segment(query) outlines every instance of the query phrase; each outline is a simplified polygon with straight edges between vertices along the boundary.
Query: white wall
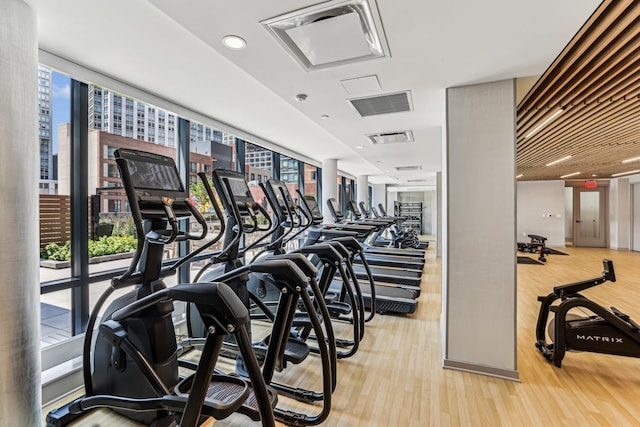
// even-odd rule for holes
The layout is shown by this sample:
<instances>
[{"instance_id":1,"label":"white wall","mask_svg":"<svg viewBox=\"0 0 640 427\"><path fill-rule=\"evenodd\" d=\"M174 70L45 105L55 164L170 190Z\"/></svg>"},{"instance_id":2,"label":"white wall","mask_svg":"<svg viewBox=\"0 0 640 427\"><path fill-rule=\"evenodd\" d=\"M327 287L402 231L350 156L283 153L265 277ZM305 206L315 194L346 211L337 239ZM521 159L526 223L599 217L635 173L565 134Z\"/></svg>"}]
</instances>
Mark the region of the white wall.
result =
<instances>
[{"instance_id":1,"label":"white wall","mask_svg":"<svg viewBox=\"0 0 640 427\"><path fill-rule=\"evenodd\" d=\"M528 241L527 234L535 234L547 237L547 245L565 247L565 192L564 181L526 181L517 183L517 241Z\"/></svg>"},{"instance_id":2,"label":"white wall","mask_svg":"<svg viewBox=\"0 0 640 427\"><path fill-rule=\"evenodd\" d=\"M631 206L630 179L625 177L611 180L609 188L609 246L613 249L630 249L631 220Z\"/></svg>"}]
</instances>

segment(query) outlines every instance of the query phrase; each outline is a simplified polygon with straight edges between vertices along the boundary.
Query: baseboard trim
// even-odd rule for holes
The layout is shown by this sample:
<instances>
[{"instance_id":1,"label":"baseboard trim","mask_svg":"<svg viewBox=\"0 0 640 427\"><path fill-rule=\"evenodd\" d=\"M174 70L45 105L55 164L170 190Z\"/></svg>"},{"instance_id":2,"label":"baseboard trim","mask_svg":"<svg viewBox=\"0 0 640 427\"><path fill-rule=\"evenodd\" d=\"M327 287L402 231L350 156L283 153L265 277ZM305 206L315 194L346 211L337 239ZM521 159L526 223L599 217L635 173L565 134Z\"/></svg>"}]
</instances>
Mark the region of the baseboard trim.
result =
<instances>
[{"instance_id":1,"label":"baseboard trim","mask_svg":"<svg viewBox=\"0 0 640 427\"><path fill-rule=\"evenodd\" d=\"M445 359L443 364L443 368L448 369L456 370L478 374L518 382L520 382L519 373L517 370L510 370L493 367L490 366L456 361Z\"/></svg>"}]
</instances>

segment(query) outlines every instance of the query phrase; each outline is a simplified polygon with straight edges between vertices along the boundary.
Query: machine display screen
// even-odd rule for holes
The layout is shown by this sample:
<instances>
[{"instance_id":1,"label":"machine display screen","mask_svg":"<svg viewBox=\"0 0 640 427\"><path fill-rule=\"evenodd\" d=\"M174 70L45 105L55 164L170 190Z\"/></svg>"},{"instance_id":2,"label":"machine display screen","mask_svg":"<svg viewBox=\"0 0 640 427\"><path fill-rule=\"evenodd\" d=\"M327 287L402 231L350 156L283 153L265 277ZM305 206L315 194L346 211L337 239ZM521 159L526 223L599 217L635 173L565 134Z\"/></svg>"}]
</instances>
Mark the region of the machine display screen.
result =
<instances>
[{"instance_id":1,"label":"machine display screen","mask_svg":"<svg viewBox=\"0 0 640 427\"><path fill-rule=\"evenodd\" d=\"M183 192L184 188L180 179L177 171L173 165L147 162L129 159L127 159L127 166L134 188L140 190L162 190L178 192Z\"/></svg>"},{"instance_id":2,"label":"machine display screen","mask_svg":"<svg viewBox=\"0 0 640 427\"><path fill-rule=\"evenodd\" d=\"M316 199L312 196L305 196L305 200L310 210L313 217L320 217L323 215L322 214L319 209Z\"/></svg>"},{"instance_id":3,"label":"machine display screen","mask_svg":"<svg viewBox=\"0 0 640 427\"><path fill-rule=\"evenodd\" d=\"M238 172L222 169L213 170L214 184L219 195L225 199L230 204L234 198L236 204L240 206L249 203L255 203L251 192L247 184L244 174ZM225 182L228 183L228 190ZM228 193L230 189L231 194Z\"/></svg>"},{"instance_id":4,"label":"machine display screen","mask_svg":"<svg viewBox=\"0 0 640 427\"><path fill-rule=\"evenodd\" d=\"M340 207L335 199L331 198L330 200L329 198L329 204L330 202L332 206L336 213L339 214L341 213L341 211Z\"/></svg>"},{"instance_id":5,"label":"machine display screen","mask_svg":"<svg viewBox=\"0 0 640 427\"><path fill-rule=\"evenodd\" d=\"M279 205L281 208L286 209L287 202L291 208L294 204L290 196L289 190L284 182L275 180L269 180L269 184L272 188ZM284 195L287 200L283 200L283 193Z\"/></svg>"},{"instance_id":6,"label":"machine display screen","mask_svg":"<svg viewBox=\"0 0 640 427\"><path fill-rule=\"evenodd\" d=\"M252 197L249 189L245 179L243 178L230 177L226 177L229 183L229 187L231 188L232 194L234 198L239 199L248 197Z\"/></svg>"}]
</instances>

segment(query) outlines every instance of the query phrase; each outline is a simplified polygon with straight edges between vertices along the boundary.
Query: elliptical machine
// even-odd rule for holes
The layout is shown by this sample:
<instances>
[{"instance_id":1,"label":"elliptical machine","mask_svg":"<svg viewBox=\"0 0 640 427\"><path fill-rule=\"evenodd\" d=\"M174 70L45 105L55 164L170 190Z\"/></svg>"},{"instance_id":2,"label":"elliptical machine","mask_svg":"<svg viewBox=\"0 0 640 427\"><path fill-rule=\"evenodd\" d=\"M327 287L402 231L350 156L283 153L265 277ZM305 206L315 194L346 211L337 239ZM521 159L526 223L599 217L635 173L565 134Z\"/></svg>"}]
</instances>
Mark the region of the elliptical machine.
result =
<instances>
[{"instance_id":1,"label":"elliptical machine","mask_svg":"<svg viewBox=\"0 0 640 427\"><path fill-rule=\"evenodd\" d=\"M616 278L612 260L603 260L604 271L600 277L555 287L549 295L537 297L541 304L536 329L536 346L547 360L554 363L556 367L560 367L566 351L573 350L634 357L640 357L640 325L633 321L628 315L621 312L614 307L607 309L585 297L580 292L608 281L615 282ZM594 315L574 316L569 311L573 309L586 309ZM547 322L550 311L555 314L549 326L549 334L552 342L547 344L546 337ZM552 305L556 300L561 300L560 305Z\"/></svg>"},{"instance_id":2,"label":"elliptical machine","mask_svg":"<svg viewBox=\"0 0 640 427\"><path fill-rule=\"evenodd\" d=\"M364 301L358 280L353 270L352 263L354 245L360 250L360 244L352 237L345 237L340 240L329 240L309 245L303 245L290 253L301 253L310 258L319 272L318 284L321 294L316 297L324 299L332 319L350 323L353 328L353 339L336 339L336 345L349 350L337 352L337 358L346 358L354 355L364 334L365 322L371 319L375 313L372 309L369 319L365 317ZM279 231L274 234L269 249L276 254L285 254L285 243L307 231L313 224L312 220L293 200L286 184L278 180L271 179L261 185L274 214L275 222L279 223ZM303 322L297 322L296 337L305 341L310 337L311 327ZM328 292L336 273L343 280L336 284L336 292ZM282 238L293 232L296 227L300 229L287 240ZM303 195L298 191L302 204ZM289 229L285 230L285 225L290 225Z\"/></svg>"},{"instance_id":3,"label":"elliptical machine","mask_svg":"<svg viewBox=\"0 0 640 427\"><path fill-rule=\"evenodd\" d=\"M274 407L274 415L277 420L289 425L318 425L327 419L331 408L331 395L336 386L336 365L337 353L334 333L330 322L321 322L321 319L328 319L330 315L325 302L310 295L321 295L316 278L317 270L303 254L286 254L260 258L245 265L243 259L248 250L261 248L260 244L268 237L277 233L279 226L268 218L268 214L262 206L254 200L244 175L239 172L221 169L214 169L212 179L217 194L224 208L227 222L223 249L212 257L195 278L199 281L210 281L226 283L239 295L245 306L252 310L251 319L269 320L272 324L270 333L266 337L251 344L262 366L262 375L271 390L276 390L278 395L286 396L302 402L321 404L320 411L314 414L292 411ZM291 333L294 323L299 320L295 315L299 307L307 314L305 324L309 324L318 340L318 350L322 376L322 391L314 391L275 382L274 373L284 370L289 364L299 364L307 359L311 351L306 343L293 337ZM276 302L274 312L262 302L260 297L249 291L248 283L257 280L264 280L275 287ZM192 316L198 310L190 310L189 338L181 343L184 347L198 348L202 330L201 323ZM242 246L243 240L254 231L267 232L252 243ZM234 357L234 342L225 344L225 354ZM259 226L258 214L267 218L267 226ZM242 375L243 356L236 363L237 372ZM257 315L259 310L265 315ZM205 185L208 192L212 189Z\"/></svg>"},{"instance_id":4,"label":"elliptical machine","mask_svg":"<svg viewBox=\"0 0 640 427\"><path fill-rule=\"evenodd\" d=\"M193 253L169 266L163 266L162 259L165 245L175 241L202 240L207 234L207 222L191 203L188 192L181 181L173 158L127 149L118 149L114 153L131 208L138 240L137 250L126 273L113 279L110 287L103 294L92 311L84 341L83 368L86 395L48 414L47 421L49 427L65 426L90 410L99 407L108 407L146 425L194 427L200 424L203 415L221 419L240 409L250 395L256 400L258 417L266 427L275 425L269 394L251 347L246 327L249 321L249 312L232 290L223 283L181 284L167 288L161 278L174 274L179 266L213 243L218 237ZM178 352L172 314L174 300L196 304L207 333L201 357L193 375L181 379L178 372ZM219 352L226 334L233 335L244 358L250 382L232 376L213 374ZM93 350L93 332L100 310L114 290L131 286L136 288L113 301L103 314ZM194 216L203 229L199 236L179 231L178 219Z\"/></svg>"}]
</instances>

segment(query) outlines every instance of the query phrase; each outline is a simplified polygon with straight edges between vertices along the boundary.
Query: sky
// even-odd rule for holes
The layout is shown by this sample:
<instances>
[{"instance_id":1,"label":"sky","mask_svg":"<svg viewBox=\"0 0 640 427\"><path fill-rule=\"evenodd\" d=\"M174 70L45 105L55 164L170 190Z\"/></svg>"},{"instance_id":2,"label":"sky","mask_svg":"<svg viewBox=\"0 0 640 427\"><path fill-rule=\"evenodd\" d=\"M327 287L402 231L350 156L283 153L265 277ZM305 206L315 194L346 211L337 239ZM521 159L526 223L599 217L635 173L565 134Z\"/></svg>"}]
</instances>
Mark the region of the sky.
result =
<instances>
[{"instance_id":1,"label":"sky","mask_svg":"<svg viewBox=\"0 0 640 427\"><path fill-rule=\"evenodd\" d=\"M68 123L70 120L70 78L54 71L52 73L52 86L51 90L52 100L51 109L52 107L52 139L53 143L52 150L54 154L58 152L58 144L57 125L63 123Z\"/></svg>"}]
</instances>

